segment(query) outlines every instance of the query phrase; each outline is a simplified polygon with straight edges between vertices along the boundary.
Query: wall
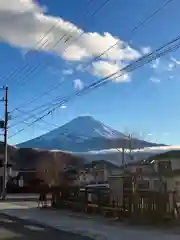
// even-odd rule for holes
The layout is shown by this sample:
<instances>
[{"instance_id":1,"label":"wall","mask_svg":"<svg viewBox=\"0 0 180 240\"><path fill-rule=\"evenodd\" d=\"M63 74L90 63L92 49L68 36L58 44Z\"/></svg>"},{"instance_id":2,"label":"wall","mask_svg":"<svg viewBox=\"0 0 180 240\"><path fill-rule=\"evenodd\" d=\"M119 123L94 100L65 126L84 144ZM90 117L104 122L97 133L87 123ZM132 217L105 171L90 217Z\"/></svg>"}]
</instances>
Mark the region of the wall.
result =
<instances>
[{"instance_id":1,"label":"wall","mask_svg":"<svg viewBox=\"0 0 180 240\"><path fill-rule=\"evenodd\" d=\"M93 181L94 179L93 175L91 173L84 171L81 170L78 175L78 179L76 180L78 180L80 185L83 184L87 184Z\"/></svg>"},{"instance_id":2,"label":"wall","mask_svg":"<svg viewBox=\"0 0 180 240\"><path fill-rule=\"evenodd\" d=\"M2 167L0 167L0 176L3 176L4 174L4 168ZM7 169L8 176L11 175L12 171L12 169L10 168Z\"/></svg>"},{"instance_id":3,"label":"wall","mask_svg":"<svg viewBox=\"0 0 180 240\"><path fill-rule=\"evenodd\" d=\"M169 178L167 180L167 189L170 191L177 190L180 194L180 176L173 176L175 177Z\"/></svg>"},{"instance_id":4,"label":"wall","mask_svg":"<svg viewBox=\"0 0 180 240\"><path fill-rule=\"evenodd\" d=\"M80 172L78 177L80 185L81 184L98 183L106 182L108 179L108 174L106 170L94 170L96 171L88 172L84 172L82 171Z\"/></svg>"},{"instance_id":5,"label":"wall","mask_svg":"<svg viewBox=\"0 0 180 240\"><path fill-rule=\"evenodd\" d=\"M138 165L129 165L127 168L127 170L133 174L135 174L137 178L136 177L137 188L142 188L147 189L156 190L158 191L160 187L160 185L162 185L160 180L159 177L154 175L155 172L154 165L150 164L152 165L140 164L136 164Z\"/></svg>"},{"instance_id":6,"label":"wall","mask_svg":"<svg viewBox=\"0 0 180 240\"><path fill-rule=\"evenodd\" d=\"M167 176L165 180L167 184L167 191L172 191L176 190L179 197L180 199L180 176L176 175L178 176L168 177ZM176 158L170 158L168 159L163 159L155 161L154 166L155 171L158 172L158 162L163 161L169 161L170 159L171 165L171 169L172 171L176 170L180 170L180 159Z\"/></svg>"},{"instance_id":7,"label":"wall","mask_svg":"<svg viewBox=\"0 0 180 240\"><path fill-rule=\"evenodd\" d=\"M127 168L127 170L131 172L132 173L137 173L138 171L143 173L145 174L149 174L153 172L154 171L153 169L153 165L142 164L139 164L135 165L131 165L133 166L129 165Z\"/></svg>"},{"instance_id":8,"label":"wall","mask_svg":"<svg viewBox=\"0 0 180 240\"><path fill-rule=\"evenodd\" d=\"M134 173L138 173L138 172L141 168L141 170L139 174L139 177L136 182L143 183L141 184L149 182L149 187L150 189L159 191L163 185L161 180L158 176L153 174L154 173L158 172L158 162L161 161L165 161L169 159L161 159L163 160L158 160L154 162L156 163L149 165L140 165L142 164L134 165L129 165L127 169L129 171L133 174ZM177 189L178 193L180 199L180 176L177 176L175 177L165 179L167 180L167 190L170 191ZM171 160L172 171L173 170L175 170L180 169L180 159L174 158L169 160ZM121 175L121 171L119 171L119 175ZM137 175L138 178L138 174Z\"/></svg>"},{"instance_id":9,"label":"wall","mask_svg":"<svg viewBox=\"0 0 180 240\"><path fill-rule=\"evenodd\" d=\"M114 201L115 205L116 206L122 206L123 202L123 181L121 176L112 176L108 178L110 189L110 202L112 205Z\"/></svg>"},{"instance_id":10,"label":"wall","mask_svg":"<svg viewBox=\"0 0 180 240\"><path fill-rule=\"evenodd\" d=\"M82 170L79 171L78 176L79 184L84 184L97 183L104 183L108 181L108 178L110 174L111 170L110 170L104 165L98 166L98 165L94 167L89 167L88 169Z\"/></svg>"},{"instance_id":11,"label":"wall","mask_svg":"<svg viewBox=\"0 0 180 240\"><path fill-rule=\"evenodd\" d=\"M171 166L173 171L174 170L180 169L180 159L176 158L171 158L169 159L163 159L155 161L154 166L156 171L158 171L158 162L161 161L166 161L170 160L171 162Z\"/></svg>"}]
</instances>

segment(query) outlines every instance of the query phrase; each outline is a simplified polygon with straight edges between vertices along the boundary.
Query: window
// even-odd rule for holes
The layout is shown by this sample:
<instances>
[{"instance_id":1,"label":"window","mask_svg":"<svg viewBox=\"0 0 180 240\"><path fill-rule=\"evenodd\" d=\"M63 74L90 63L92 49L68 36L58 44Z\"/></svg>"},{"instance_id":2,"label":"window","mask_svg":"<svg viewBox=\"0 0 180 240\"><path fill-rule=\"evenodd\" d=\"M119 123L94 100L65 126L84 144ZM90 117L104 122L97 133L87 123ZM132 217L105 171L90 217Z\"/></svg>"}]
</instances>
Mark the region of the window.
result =
<instances>
[{"instance_id":1,"label":"window","mask_svg":"<svg viewBox=\"0 0 180 240\"><path fill-rule=\"evenodd\" d=\"M142 189L148 189L149 187L149 181L147 180L141 180L137 182L137 188Z\"/></svg>"},{"instance_id":2,"label":"window","mask_svg":"<svg viewBox=\"0 0 180 240\"><path fill-rule=\"evenodd\" d=\"M138 175L137 179L139 180L143 179L142 175Z\"/></svg>"},{"instance_id":3,"label":"window","mask_svg":"<svg viewBox=\"0 0 180 240\"><path fill-rule=\"evenodd\" d=\"M170 160L162 161L160 160L158 163L158 170L162 175L168 173L172 170L171 161Z\"/></svg>"}]
</instances>

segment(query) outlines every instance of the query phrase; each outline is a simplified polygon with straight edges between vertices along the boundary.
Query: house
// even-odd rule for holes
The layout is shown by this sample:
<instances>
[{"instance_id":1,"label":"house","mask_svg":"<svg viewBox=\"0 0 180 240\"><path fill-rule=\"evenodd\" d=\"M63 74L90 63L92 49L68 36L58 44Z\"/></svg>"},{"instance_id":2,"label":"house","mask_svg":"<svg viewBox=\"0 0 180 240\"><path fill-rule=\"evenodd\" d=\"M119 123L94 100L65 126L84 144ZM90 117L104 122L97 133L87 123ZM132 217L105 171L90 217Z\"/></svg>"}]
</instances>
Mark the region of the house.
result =
<instances>
[{"instance_id":1,"label":"house","mask_svg":"<svg viewBox=\"0 0 180 240\"><path fill-rule=\"evenodd\" d=\"M150 162L154 165L154 169L157 174L158 172L159 177L166 187L166 190L169 192L176 192L176 196L179 203L180 201L180 150L173 150L168 152L157 155L156 157L150 158L147 160Z\"/></svg>"},{"instance_id":2,"label":"house","mask_svg":"<svg viewBox=\"0 0 180 240\"><path fill-rule=\"evenodd\" d=\"M121 167L118 174L113 174L109 177L122 176L128 175L132 177L136 180L136 189L159 191L164 185L167 191L177 191L180 197L180 150L174 150L163 152L157 152L157 148L156 151L153 155L153 151L149 152L149 156L145 159L140 160L131 162Z\"/></svg>"},{"instance_id":3,"label":"house","mask_svg":"<svg viewBox=\"0 0 180 240\"><path fill-rule=\"evenodd\" d=\"M84 165L83 168L79 169L78 172L77 177L77 181L79 185L94 184L103 184L108 182L108 178L110 174L114 171L118 171L119 170L119 166L117 166L114 164L113 164L110 162L102 160L98 160L100 161L93 161Z\"/></svg>"}]
</instances>

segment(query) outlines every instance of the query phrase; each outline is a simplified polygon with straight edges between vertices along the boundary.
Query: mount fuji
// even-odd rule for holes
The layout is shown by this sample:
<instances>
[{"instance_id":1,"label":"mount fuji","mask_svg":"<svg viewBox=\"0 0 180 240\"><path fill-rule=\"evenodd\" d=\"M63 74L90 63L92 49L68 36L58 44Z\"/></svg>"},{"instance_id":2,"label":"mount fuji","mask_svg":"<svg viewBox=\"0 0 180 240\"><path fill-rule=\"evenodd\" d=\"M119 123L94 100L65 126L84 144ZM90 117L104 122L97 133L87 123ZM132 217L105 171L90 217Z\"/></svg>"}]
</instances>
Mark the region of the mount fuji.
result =
<instances>
[{"instance_id":1,"label":"mount fuji","mask_svg":"<svg viewBox=\"0 0 180 240\"><path fill-rule=\"evenodd\" d=\"M129 142L126 135L105 125L101 122L96 120L92 117L88 116L81 116L76 118L62 126L34 139L18 144L17 147L26 148L32 148L49 149L49 150L53 149L57 149L66 151L77 152L85 152L89 151L114 148L129 147ZM132 147L137 148L148 147L156 145L156 144L148 142L134 138L132 142Z\"/></svg>"}]
</instances>

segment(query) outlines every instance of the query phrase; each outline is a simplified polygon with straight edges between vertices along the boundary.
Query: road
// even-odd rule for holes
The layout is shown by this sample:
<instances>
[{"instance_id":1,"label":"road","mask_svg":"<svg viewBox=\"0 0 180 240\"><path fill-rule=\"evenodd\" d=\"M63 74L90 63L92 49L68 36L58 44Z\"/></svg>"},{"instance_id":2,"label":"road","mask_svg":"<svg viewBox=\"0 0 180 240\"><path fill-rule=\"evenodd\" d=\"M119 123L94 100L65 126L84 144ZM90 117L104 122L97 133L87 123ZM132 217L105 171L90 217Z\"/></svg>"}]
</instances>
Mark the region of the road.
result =
<instances>
[{"instance_id":1,"label":"road","mask_svg":"<svg viewBox=\"0 0 180 240\"><path fill-rule=\"evenodd\" d=\"M16 201L22 201L20 200L25 201L37 201L39 197L39 194L7 194L6 197L6 201L14 201L18 200ZM52 196L48 195L48 199L49 198Z\"/></svg>"},{"instance_id":2,"label":"road","mask_svg":"<svg viewBox=\"0 0 180 240\"><path fill-rule=\"evenodd\" d=\"M85 237L70 233L57 230L47 227L39 225L29 221L22 220L4 215L5 214L0 214L0 240L28 240L32 239L45 240L51 239L56 240L56 239L67 240L92 240L88 237Z\"/></svg>"}]
</instances>

